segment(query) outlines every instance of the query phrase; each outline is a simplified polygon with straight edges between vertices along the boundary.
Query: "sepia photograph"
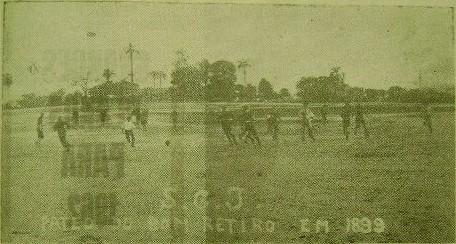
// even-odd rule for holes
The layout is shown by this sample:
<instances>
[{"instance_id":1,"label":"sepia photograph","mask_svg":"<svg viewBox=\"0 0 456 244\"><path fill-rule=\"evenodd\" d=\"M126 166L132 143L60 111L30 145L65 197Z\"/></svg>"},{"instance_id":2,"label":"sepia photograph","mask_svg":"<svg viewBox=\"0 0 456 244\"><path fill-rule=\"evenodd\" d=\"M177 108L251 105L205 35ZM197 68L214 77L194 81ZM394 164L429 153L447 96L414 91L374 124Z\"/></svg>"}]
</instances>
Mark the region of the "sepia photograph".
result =
<instances>
[{"instance_id":1,"label":"sepia photograph","mask_svg":"<svg viewBox=\"0 0 456 244\"><path fill-rule=\"evenodd\" d=\"M3 6L1 150L1 243L455 243L455 5L350 4L262 3L213 3L126 1L4 1Z\"/></svg>"}]
</instances>

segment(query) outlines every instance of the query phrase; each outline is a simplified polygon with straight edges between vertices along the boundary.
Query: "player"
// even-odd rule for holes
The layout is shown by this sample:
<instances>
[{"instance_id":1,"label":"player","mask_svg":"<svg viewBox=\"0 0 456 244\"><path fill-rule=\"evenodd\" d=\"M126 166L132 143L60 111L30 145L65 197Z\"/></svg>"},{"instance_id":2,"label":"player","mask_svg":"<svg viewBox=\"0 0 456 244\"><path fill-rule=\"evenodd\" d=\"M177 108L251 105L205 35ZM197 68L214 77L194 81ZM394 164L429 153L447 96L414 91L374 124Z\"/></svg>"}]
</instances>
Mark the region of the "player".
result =
<instances>
[{"instance_id":1,"label":"player","mask_svg":"<svg viewBox=\"0 0 456 244\"><path fill-rule=\"evenodd\" d=\"M137 106L133 109L132 114L133 116L134 114L134 120L132 120L133 123L137 125L139 125L141 122L141 111L139 107L140 106Z\"/></svg>"},{"instance_id":2,"label":"player","mask_svg":"<svg viewBox=\"0 0 456 244\"><path fill-rule=\"evenodd\" d=\"M176 130L177 128L178 114L176 110L174 109L173 109L170 116L171 116L172 126L173 124L173 129Z\"/></svg>"},{"instance_id":3,"label":"player","mask_svg":"<svg viewBox=\"0 0 456 244\"><path fill-rule=\"evenodd\" d=\"M356 103L355 108L355 124L354 133L356 136L358 128L363 127L365 138L369 137L369 134L367 129L366 124L364 117L364 108L358 103Z\"/></svg>"},{"instance_id":4,"label":"player","mask_svg":"<svg viewBox=\"0 0 456 244\"><path fill-rule=\"evenodd\" d=\"M79 123L79 115L77 107L76 109L75 107L72 111L72 115L73 123L75 124L76 128L78 127Z\"/></svg>"},{"instance_id":5,"label":"player","mask_svg":"<svg viewBox=\"0 0 456 244\"><path fill-rule=\"evenodd\" d=\"M131 115L130 117L129 115L123 125L123 126L122 130L124 134L125 133L127 141L131 144L132 147L135 147L135 139L133 130L135 127L134 123L132 121Z\"/></svg>"},{"instance_id":6,"label":"player","mask_svg":"<svg viewBox=\"0 0 456 244\"><path fill-rule=\"evenodd\" d=\"M320 113L322 118L322 122L325 123L327 123L327 106L326 104L324 105L320 108Z\"/></svg>"},{"instance_id":7,"label":"player","mask_svg":"<svg viewBox=\"0 0 456 244\"><path fill-rule=\"evenodd\" d=\"M141 113L140 119L142 120L140 122L144 130L145 128L146 130L146 127L148 123L148 109L146 108L144 108Z\"/></svg>"},{"instance_id":8,"label":"player","mask_svg":"<svg viewBox=\"0 0 456 244\"><path fill-rule=\"evenodd\" d=\"M107 120L108 114L108 109L105 107L103 107L100 112L100 116L102 124L103 126Z\"/></svg>"},{"instance_id":9,"label":"player","mask_svg":"<svg viewBox=\"0 0 456 244\"><path fill-rule=\"evenodd\" d=\"M302 128L301 133L301 138L303 142L305 141L305 137L306 131L307 129L308 136L313 140L311 141L315 141L315 139L313 133L313 129L312 124L311 122L314 117L314 115L308 107L308 103L306 101L304 104L303 102L303 107L300 111L301 123Z\"/></svg>"},{"instance_id":10,"label":"player","mask_svg":"<svg viewBox=\"0 0 456 244\"><path fill-rule=\"evenodd\" d=\"M278 134L279 126L278 128L279 119L277 113L273 110L271 110L267 115L266 119L268 131L268 133L272 135L273 140L277 140L278 138Z\"/></svg>"},{"instance_id":11,"label":"player","mask_svg":"<svg viewBox=\"0 0 456 244\"><path fill-rule=\"evenodd\" d=\"M232 132L232 127L233 117L231 113L226 110L226 106L222 106L220 115L219 116L219 121L222 127L222 129L228 140L230 144L237 144L237 142L235 136Z\"/></svg>"},{"instance_id":12,"label":"player","mask_svg":"<svg viewBox=\"0 0 456 244\"><path fill-rule=\"evenodd\" d=\"M428 128L428 130L431 134L433 131L431 117L431 108L428 102L424 102L422 108L422 112L421 110L423 121L423 125Z\"/></svg>"},{"instance_id":13,"label":"player","mask_svg":"<svg viewBox=\"0 0 456 244\"><path fill-rule=\"evenodd\" d=\"M350 121L352 110L351 112L351 107L349 103L350 102L345 102L344 107L343 105L341 114L342 120L343 132L347 141L349 138L349 133L348 129L350 125Z\"/></svg>"},{"instance_id":14,"label":"player","mask_svg":"<svg viewBox=\"0 0 456 244\"><path fill-rule=\"evenodd\" d=\"M70 144L68 142L66 138L66 131L69 126L67 122L63 121L62 117L59 116L57 121L53 128L55 132L56 131L57 131L60 141L63 147L68 151L69 151Z\"/></svg>"},{"instance_id":15,"label":"player","mask_svg":"<svg viewBox=\"0 0 456 244\"><path fill-rule=\"evenodd\" d=\"M37 124L37 133L38 137L36 143L37 144L38 144L44 139L43 126L43 121L44 113L41 113L38 119Z\"/></svg>"},{"instance_id":16,"label":"player","mask_svg":"<svg viewBox=\"0 0 456 244\"><path fill-rule=\"evenodd\" d=\"M245 138L249 138L253 144L254 142L255 144L255 140L258 145L261 145L260 139L254 126L254 120L252 111L251 111L247 105L244 105L241 112L240 121L243 128L243 130L240 135L240 138L246 142Z\"/></svg>"}]
</instances>

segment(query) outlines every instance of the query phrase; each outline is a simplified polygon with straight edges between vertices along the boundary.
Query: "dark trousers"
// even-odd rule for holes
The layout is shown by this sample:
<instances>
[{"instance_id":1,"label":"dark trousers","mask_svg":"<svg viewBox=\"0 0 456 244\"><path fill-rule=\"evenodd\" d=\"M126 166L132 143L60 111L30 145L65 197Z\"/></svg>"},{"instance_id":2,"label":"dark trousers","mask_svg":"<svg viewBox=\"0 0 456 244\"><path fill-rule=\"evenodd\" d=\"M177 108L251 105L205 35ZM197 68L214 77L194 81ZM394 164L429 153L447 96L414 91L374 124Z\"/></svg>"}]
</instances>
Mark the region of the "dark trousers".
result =
<instances>
[{"instance_id":1,"label":"dark trousers","mask_svg":"<svg viewBox=\"0 0 456 244\"><path fill-rule=\"evenodd\" d=\"M366 125L365 120L361 118L362 119L356 119L355 122L355 127L354 132L355 136L357 134L357 130L361 127L363 128L365 137L368 137L369 135Z\"/></svg>"},{"instance_id":2,"label":"dark trousers","mask_svg":"<svg viewBox=\"0 0 456 244\"><path fill-rule=\"evenodd\" d=\"M37 129L38 138L40 139L43 139L44 138L44 134L42 129L38 128Z\"/></svg>"},{"instance_id":3,"label":"dark trousers","mask_svg":"<svg viewBox=\"0 0 456 244\"><path fill-rule=\"evenodd\" d=\"M430 116L424 116L424 120L423 122L424 126L426 126L431 134L432 132L432 124Z\"/></svg>"},{"instance_id":4,"label":"dark trousers","mask_svg":"<svg viewBox=\"0 0 456 244\"><path fill-rule=\"evenodd\" d=\"M66 138L66 132L58 132L58 135L61 143L63 147L67 148L68 146L69 148L69 144Z\"/></svg>"},{"instance_id":5,"label":"dark trousers","mask_svg":"<svg viewBox=\"0 0 456 244\"><path fill-rule=\"evenodd\" d=\"M273 140L277 140L278 136L278 125L274 124L268 124L268 134L269 132L272 136Z\"/></svg>"},{"instance_id":6,"label":"dark trousers","mask_svg":"<svg viewBox=\"0 0 456 244\"><path fill-rule=\"evenodd\" d=\"M255 128L252 123L248 123L244 125L244 128L240 135L240 137L242 140L244 136L250 139L253 144L255 141L255 139L258 144L261 144L259 137Z\"/></svg>"},{"instance_id":7,"label":"dark trousers","mask_svg":"<svg viewBox=\"0 0 456 244\"><path fill-rule=\"evenodd\" d=\"M127 141L132 145L130 146L134 146L135 139L134 135L133 130L125 130L125 133Z\"/></svg>"},{"instance_id":8,"label":"dark trousers","mask_svg":"<svg viewBox=\"0 0 456 244\"><path fill-rule=\"evenodd\" d=\"M305 120L306 121L302 121L302 126L301 137L302 141L305 141L305 137L306 131L307 129L307 133L310 138L314 141L315 141L312 128L309 121Z\"/></svg>"},{"instance_id":9,"label":"dark trousers","mask_svg":"<svg viewBox=\"0 0 456 244\"><path fill-rule=\"evenodd\" d=\"M344 117L342 121L343 127L343 134L344 134L346 139L350 138L349 137L349 133L348 129L350 125L350 120L345 118Z\"/></svg>"},{"instance_id":10,"label":"dark trousers","mask_svg":"<svg viewBox=\"0 0 456 244\"><path fill-rule=\"evenodd\" d=\"M237 142L235 138L235 136L232 132L232 130L231 125L226 124L222 124L222 129L229 142L232 143L237 144Z\"/></svg>"}]
</instances>

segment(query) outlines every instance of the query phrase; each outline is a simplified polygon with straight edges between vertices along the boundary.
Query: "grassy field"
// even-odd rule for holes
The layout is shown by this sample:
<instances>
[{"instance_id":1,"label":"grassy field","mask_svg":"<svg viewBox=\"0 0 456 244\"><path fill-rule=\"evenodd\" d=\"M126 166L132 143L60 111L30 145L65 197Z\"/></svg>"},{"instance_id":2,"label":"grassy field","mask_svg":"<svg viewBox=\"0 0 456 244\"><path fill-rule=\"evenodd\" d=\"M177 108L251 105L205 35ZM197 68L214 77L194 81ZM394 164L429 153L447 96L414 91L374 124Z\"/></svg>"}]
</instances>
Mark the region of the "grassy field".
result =
<instances>
[{"instance_id":1,"label":"grassy field","mask_svg":"<svg viewBox=\"0 0 456 244\"><path fill-rule=\"evenodd\" d=\"M202 114L195 116L194 109L180 107L178 111L192 111L181 113L179 119L194 123L180 123L174 129L165 110L156 113L150 112L148 130L136 130L136 148L126 144L120 126L124 111L112 115L110 121L104 125L98 123L96 115L82 113L80 127L69 130L68 137L72 147L69 153L61 147L56 134L51 128L57 116L69 113L58 110L46 112L45 139L39 146L35 144L35 124L40 110L24 110L4 111L2 133L2 242L60 242L64 243L97 242L164 243L172 241L205 242L330 242L454 242L455 178L454 112L438 112L433 115L434 133L429 134L418 117L412 113L372 114L367 117L371 137L366 139L360 134L344 140L339 117L333 116L327 124L316 123L316 141L301 142L298 124L287 120L281 124L279 140L274 142L266 132L266 125L261 120L256 123L264 145L243 144L229 146L218 125L201 123L205 119ZM90 152L93 172L75 176L62 176L64 158L74 154L80 161L79 151ZM86 212L93 213L94 219L103 219L104 214L115 219L114 224L85 227L67 219L75 213L79 216ZM104 152L102 148L108 148L107 169L98 175L94 174L98 155ZM116 162L122 162L124 174L117 176ZM110 158L111 153L123 152L122 160ZM87 193L97 200L91 201L81 197ZM110 199L102 194L114 194L115 204ZM111 143L125 143L112 150ZM347 217L351 220L351 228L347 232ZM355 224L357 219L363 220L358 229ZM74 195L80 196L79 200L71 200ZM325 220L329 231L325 232ZM167 139L171 145L164 145ZM63 219L63 225L57 219ZM370 229L367 219L371 221Z\"/></svg>"}]
</instances>

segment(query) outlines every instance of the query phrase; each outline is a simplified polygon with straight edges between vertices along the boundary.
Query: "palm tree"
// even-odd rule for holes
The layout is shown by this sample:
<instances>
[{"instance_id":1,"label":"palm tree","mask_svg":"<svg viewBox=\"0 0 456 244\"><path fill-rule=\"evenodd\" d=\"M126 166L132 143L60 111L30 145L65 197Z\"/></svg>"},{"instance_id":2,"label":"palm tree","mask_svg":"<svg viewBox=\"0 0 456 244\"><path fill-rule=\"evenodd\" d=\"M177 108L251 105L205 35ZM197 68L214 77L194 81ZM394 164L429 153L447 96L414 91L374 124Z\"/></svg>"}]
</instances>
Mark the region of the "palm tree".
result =
<instances>
[{"instance_id":1,"label":"palm tree","mask_svg":"<svg viewBox=\"0 0 456 244\"><path fill-rule=\"evenodd\" d=\"M238 63L237 68L241 70L243 70L244 80L244 85L246 85L247 84L246 79L247 68L251 67L250 62L249 64L249 60L245 59L245 60L238 61Z\"/></svg>"},{"instance_id":2,"label":"palm tree","mask_svg":"<svg viewBox=\"0 0 456 244\"><path fill-rule=\"evenodd\" d=\"M110 78L114 73L112 70L108 69L104 69L102 77L103 76L105 79L106 77L106 82L109 82L107 83L111 82Z\"/></svg>"},{"instance_id":3,"label":"palm tree","mask_svg":"<svg viewBox=\"0 0 456 244\"><path fill-rule=\"evenodd\" d=\"M149 74L150 76L154 81L159 80L159 87L161 90L162 86L162 81L166 78L166 74L162 71L157 70L155 71L151 71ZM154 88L155 86L155 81L154 83Z\"/></svg>"},{"instance_id":4,"label":"palm tree","mask_svg":"<svg viewBox=\"0 0 456 244\"><path fill-rule=\"evenodd\" d=\"M87 72L85 76L78 77L78 78L72 81L72 85L76 86L80 86L82 90L84 99L87 99L88 95L88 90L89 90L88 86L89 80L90 72ZM79 103L82 104L82 101L80 96L79 99Z\"/></svg>"}]
</instances>

